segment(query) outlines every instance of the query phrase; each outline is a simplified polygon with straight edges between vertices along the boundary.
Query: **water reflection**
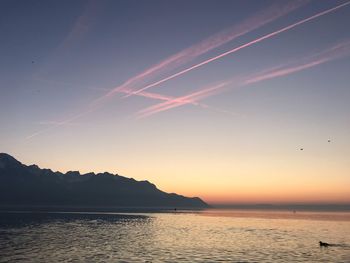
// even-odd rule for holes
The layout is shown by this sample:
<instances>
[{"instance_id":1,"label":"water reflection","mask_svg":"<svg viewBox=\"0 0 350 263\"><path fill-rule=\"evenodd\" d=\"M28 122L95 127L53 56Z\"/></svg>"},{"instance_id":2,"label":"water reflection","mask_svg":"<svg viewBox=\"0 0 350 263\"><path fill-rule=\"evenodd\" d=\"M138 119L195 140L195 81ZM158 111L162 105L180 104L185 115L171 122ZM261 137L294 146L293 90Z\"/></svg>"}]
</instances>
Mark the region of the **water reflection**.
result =
<instances>
[{"instance_id":1,"label":"water reflection","mask_svg":"<svg viewBox=\"0 0 350 263\"><path fill-rule=\"evenodd\" d=\"M149 217L141 215L124 214L108 213L99 213L77 212L4 212L0 213L0 227L24 227L30 225L39 225L53 223L68 223L76 221L85 221L85 223L101 223L112 222L135 219L145 219Z\"/></svg>"},{"instance_id":2,"label":"water reflection","mask_svg":"<svg viewBox=\"0 0 350 263\"><path fill-rule=\"evenodd\" d=\"M23 214L0 214L0 262L7 262L19 261L28 262L54 262L61 261L94 262L217 262L243 262L350 262L350 247L330 247L326 249L320 249L318 240L326 240L332 243L345 244L350 244L350 221L277 219L252 217L241 217L213 215L206 216L202 213L164 213L122 214L64 213L34 214L27 213Z\"/></svg>"}]
</instances>

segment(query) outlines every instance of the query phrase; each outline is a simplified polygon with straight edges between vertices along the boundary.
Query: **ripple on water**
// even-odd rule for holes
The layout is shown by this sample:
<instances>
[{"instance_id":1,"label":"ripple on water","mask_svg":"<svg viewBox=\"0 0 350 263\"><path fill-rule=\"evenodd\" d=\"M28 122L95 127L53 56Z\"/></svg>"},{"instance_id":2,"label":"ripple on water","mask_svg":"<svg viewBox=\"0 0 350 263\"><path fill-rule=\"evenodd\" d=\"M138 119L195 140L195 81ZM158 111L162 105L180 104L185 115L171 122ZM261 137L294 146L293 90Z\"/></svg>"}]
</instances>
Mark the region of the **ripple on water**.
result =
<instances>
[{"instance_id":1,"label":"ripple on water","mask_svg":"<svg viewBox=\"0 0 350 263\"><path fill-rule=\"evenodd\" d=\"M211 216L199 216L193 213L171 214L146 214L140 215L104 214L1 214L0 221L0 262L56 262L60 261L75 262L229 262L350 262L350 252L349 247L331 247L327 249L320 249L317 242L322 239L334 243L350 244L350 222L278 219L274 220L267 218L246 218Z\"/></svg>"}]
</instances>

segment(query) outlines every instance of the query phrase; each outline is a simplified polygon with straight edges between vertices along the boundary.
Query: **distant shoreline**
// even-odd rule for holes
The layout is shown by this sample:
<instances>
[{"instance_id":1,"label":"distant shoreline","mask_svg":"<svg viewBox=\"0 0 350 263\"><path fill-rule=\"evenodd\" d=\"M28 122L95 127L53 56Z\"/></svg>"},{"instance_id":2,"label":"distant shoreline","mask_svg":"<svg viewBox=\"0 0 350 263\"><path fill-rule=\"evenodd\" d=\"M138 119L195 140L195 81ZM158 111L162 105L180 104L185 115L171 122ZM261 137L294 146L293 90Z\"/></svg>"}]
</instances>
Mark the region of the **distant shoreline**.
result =
<instances>
[{"instance_id":1,"label":"distant shoreline","mask_svg":"<svg viewBox=\"0 0 350 263\"><path fill-rule=\"evenodd\" d=\"M54 205L0 205L0 212L5 211L21 211L25 212L29 211L38 212L63 212L61 211L70 212L130 212L144 212L157 212L190 211L217 210L228 211L232 210L259 211L274 212L272 211L287 212L350 212L350 205L212 205L208 208L188 207L171 207L167 206L162 207L152 206L76 206Z\"/></svg>"},{"instance_id":2,"label":"distant shoreline","mask_svg":"<svg viewBox=\"0 0 350 263\"><path fill-rule=\"evenodd\" d=\"M262 210L266 211L271 210L276 211L302 211L335 212L350 212L350 204L275 204L254 204L250 205L244 204L210 204L213 208L220 209L226 209L233 210L231 209L257 210Z\"/></svg>"},{"instance_id":3,"label":"distant shoreline","mask_svg":"<svg viewBox=\"0 0 350 263\"><path fill-rule=\"evenodd\" d=\"M136 207L128 206L130 207L124 206L103 207L91 206L41 206L9 205L0 205L0 213L3 212L69 212L102 213L124 212L137 213L151 213L164 212L187 211L200 211L204 209L202 208L177 207L172 208L168 207Z\"/></svg>"}]
</instances>

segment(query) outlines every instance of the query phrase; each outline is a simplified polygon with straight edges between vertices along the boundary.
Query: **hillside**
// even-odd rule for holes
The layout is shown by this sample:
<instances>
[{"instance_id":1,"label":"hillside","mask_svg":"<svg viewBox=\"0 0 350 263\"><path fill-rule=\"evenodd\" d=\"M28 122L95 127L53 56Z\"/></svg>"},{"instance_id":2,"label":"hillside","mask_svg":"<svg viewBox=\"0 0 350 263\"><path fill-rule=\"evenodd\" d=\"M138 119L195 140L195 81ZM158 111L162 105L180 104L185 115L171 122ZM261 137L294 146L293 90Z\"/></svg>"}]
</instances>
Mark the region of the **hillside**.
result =
<instances>
[{"instance_id":1,"label":"hillside","mask_svg":"<svg viewBox=\"0 0 350 263\"><path fill-rule=\"evenodd\" d=\"M0 206L66 206L70 207L74 206L95 207L148 207L171 208L204 208L209 206L198 197L190 198L172 193L167 193L160 190L153 184L147 181L138 181L115 174L105 173L93 173L81 174L76 171L71 171L64 174L59 172L54 172L49 169L42 169L35 165L25 165L18 161L13 157L4 153L0 153Z\"/></svg>"}]
</instances>

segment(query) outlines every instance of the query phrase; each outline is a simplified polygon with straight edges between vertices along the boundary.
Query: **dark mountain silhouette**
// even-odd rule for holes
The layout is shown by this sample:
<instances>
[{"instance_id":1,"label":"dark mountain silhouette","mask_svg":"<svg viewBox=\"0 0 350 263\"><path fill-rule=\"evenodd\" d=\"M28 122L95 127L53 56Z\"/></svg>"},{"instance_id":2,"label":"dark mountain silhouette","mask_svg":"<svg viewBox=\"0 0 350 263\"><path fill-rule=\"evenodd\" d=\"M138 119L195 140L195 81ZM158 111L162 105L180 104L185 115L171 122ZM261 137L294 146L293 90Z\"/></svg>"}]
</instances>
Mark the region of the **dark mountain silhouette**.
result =
<instances>
[{"instance_id":1,"label":"dark mountain silhouette","mask_svg":"<svg viewBox=\"0 0 350 263\"><path fill-rule=\"evenodd\" d=\"M67 206L72 207L77 206L102 207L135 207L202 208L209 206L198 197L190 198L172 193L166 193L160 190L153 184L147 181L136 181L134 179L108 173L93 173L81 174L76 171L70 171L65 174L47 169L41 169L36 165L24 165L8 154L0 153L0 206Z\"/></svg>"}]
</instances>

